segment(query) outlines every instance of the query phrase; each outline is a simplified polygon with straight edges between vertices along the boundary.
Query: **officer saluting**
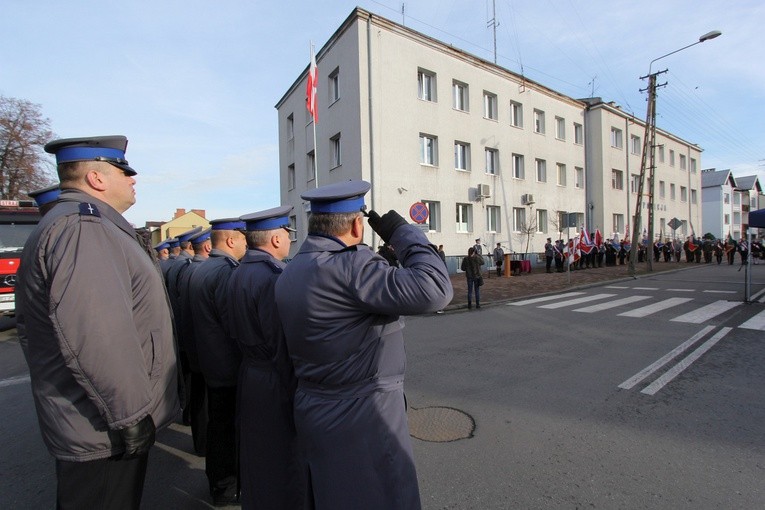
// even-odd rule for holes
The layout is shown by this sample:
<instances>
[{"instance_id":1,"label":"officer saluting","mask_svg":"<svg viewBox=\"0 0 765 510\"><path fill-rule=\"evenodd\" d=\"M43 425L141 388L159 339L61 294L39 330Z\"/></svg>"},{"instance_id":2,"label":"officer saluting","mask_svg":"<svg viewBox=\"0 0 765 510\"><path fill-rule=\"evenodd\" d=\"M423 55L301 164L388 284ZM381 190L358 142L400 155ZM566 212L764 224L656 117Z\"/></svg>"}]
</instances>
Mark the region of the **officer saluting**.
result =
<instances>
[{"instance_id":1,"label":"officer saluting","mask_svg":"<svg viewBox=\"0 0 765 510\"><path fill-rule=\"evenodd\" d=\"M171 317L164 286L152 253L147 252L122 214L135 203L135 172L124 159L127 140L124 136L60 139L45 145L45 150L56 155L61 191L57 204L46 214L28 240L23 251L17 288L18 320L26 330L22 346L28 364L41 432L50 453L56 458L57 508L139 508L149 451L154 441L155 428L167 426L178 412L176 364Z\"/></svg>"},{"instance_id":2,"label":"officer saluting","mask_svg":"<svg viewBox=\"0 0 765 510\"><path fill-rule=\"evenodd\" d=\"M281 260L288 256L291 244L288 213L292 210L292 206L282 206L240 217L247 224L245 233L248 250L241 262L230 278L227 291L230 331L240 347L243 356L239 378L239 401L238 405L242 502L243 509L257 508L302 509L304 486L297 466L292 405L295 385L292 365L287 354L281 325L274 300L274 287L285 266Z\"/></svg>"},{"instance_id":3,"label":"officer saluting","mask_svg":"<svg viewBox=\"0 0 765 510\"><path fill-rule=\"evenodd\" d=\"M421 505L406 416L403 386L406 361L400 316L440 311L450 302L453 292L447 271L436 250L419 228L409 224L394 210L381 216L371 210L368 224L394 249L402 267L390 267L385 260L362 243L364 196L372 186L366 181L348 181L313 189L300 196L312 203L307 238L276 283L276 301L298 382L294 408L298 438L307 466L310 495L316 508L419 509Z\"/></svg>"}]
</instances>

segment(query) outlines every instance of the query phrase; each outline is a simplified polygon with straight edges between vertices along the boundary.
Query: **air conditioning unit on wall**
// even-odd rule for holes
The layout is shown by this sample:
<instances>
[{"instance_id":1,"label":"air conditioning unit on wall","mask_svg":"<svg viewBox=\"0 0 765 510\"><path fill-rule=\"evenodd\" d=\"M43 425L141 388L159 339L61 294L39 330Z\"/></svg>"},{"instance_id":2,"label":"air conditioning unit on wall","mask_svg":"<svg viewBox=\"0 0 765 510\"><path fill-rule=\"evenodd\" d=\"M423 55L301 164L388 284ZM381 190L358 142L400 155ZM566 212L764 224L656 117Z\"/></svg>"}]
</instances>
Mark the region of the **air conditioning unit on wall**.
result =
<instances>
[{"instance_id":1,"label":"air conditioning unit on wall","mask_svg":"<svg viewBox=\"0 0 765 510\"><path fill-rule=\"evenodd\" d=\"M530 205L535 203L534 195L532 194L523 194L521 198L522 198L522 204L526 205Z\"/></svg>"},{"instance_id":2,"label":"air conditioning unit on wall","mask_svg":"<svg viewBox=\"0 0 765 510\"><path fill-rule=\"evenodd\" d=\"M487 184L479 184L477 187L478 195L479 197L483 197L487 198L491 196L490 186Z\"/></svg>"}]
</instances>

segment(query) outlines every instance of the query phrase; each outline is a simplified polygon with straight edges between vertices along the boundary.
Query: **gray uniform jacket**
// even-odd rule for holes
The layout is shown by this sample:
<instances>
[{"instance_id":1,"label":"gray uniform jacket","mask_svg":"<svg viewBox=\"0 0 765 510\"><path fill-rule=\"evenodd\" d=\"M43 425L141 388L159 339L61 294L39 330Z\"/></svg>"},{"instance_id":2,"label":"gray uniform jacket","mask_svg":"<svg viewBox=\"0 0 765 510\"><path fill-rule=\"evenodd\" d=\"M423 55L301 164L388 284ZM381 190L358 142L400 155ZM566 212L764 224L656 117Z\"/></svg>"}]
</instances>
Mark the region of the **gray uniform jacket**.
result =
<instances>
[{"instance_id":1,"label":"gray uniform jacket","mask_svg":"<svg viewBox=\"0 0 765 510\"><path fill-rule=\"evenodd\" d=\"M43 438L51 454L58 459L68 461L85 461L110 457L124 452L119 435L112 432L133 425L150 413L158 429L173 421L178 409L176 359L170 310L157 263L138 242L134 230L123 217L107 204L85 193L74 190L63 190L57 205L43 218L24 248L18 277L17 298L19 317L26 334L22 346L30 371L33 395Z\"/></svg>"},{"instance_id":2,"label":"gray uniform jacket","mask_svg":"<svg viewBox=\"0 0 765 510\"><path fill-rule=\"evenodd\" d=\"M232 256L218 249L212 249L209 259L192 273L189 283L190 293L196 298L190 301L190 313L194 329L195 348L198 356L201 371L208 386L215 388L236 386L239 367L241 360L241 352L235 341L227 333L228 310L225 292L230 275L239 264Z\"/></svg>"},{"instance_id":3,"label":"gray uniform jacket","mask_svg":"<svg viewBox=\"0 0 765 510\"><path fill-rule=\"evenodd\" d=\"M194 324L191 315L191 303L198 298L190 292L189 285L190 279L194 272L206 264L207 258L199 255L194 255L187 263L181 266L179 271L175 274L177 294L176 296L177 304L177 313L175 317L176 330L179 341L179 347L180 351L186 353L192 371L197 373L201 372L196 346Z\"/></svg>"},{"instance_id":4,"label":"gray uniform jacket","mask_svg":"<svg viewBox=\"0 0 765 510\"><path fill-rule=\"evenodd\" d=\"M337 239L310 234L276 283L276 299L288 347L298 381L295 397L295 421L299 442L304 451L313 499L317 509L405 509L420 508L419 492L407 422L403 391L406 360L400 315L422 314L443 309L451 300L453 291L447 271L436 250L418 228L406 224L396 229L391 240L402 267L394 268L364 245L347 247Z\"/></svg>"}]
</instances>

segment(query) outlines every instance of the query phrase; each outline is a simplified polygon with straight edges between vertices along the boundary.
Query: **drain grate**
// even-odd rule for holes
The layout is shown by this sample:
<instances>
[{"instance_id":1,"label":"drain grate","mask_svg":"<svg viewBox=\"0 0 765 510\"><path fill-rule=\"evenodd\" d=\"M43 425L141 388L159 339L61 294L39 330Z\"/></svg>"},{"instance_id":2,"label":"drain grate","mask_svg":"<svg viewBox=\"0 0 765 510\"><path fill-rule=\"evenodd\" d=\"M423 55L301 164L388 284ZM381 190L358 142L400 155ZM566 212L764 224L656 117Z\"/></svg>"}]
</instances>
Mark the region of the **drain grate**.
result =
<instances>
[{"instance_id":1,"label":"drain grate","mask_svg":"<svg viewBox=\"0 0 765 510\"><path fill-rule=\"evenodd\" d=\"M410 434L413 438L431 442L449 442L473 437L473 433L475 429L475 421L470 415L459 410L447 407L430 407L417 409L410 406L408 413L408 419Z\"/></svg>"}]
</instances>

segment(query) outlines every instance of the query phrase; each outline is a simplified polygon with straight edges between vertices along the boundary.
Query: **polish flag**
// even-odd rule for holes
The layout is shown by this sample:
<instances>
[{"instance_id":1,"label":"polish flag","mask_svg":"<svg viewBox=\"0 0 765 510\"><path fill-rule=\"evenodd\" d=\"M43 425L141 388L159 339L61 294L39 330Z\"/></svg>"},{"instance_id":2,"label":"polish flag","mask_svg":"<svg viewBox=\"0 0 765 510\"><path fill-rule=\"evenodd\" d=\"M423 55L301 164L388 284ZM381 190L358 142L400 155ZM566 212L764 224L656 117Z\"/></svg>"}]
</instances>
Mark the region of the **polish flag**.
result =
<instances>
[{"instance_id":1,"label":"polish flag","mask_svg":"<svg viewBox=\"0 0 765 510\"><path fill-rule=\"evenodd\" d=\"M308 75L306 91L306 106L313 119L314 123L318 123L317 87L318 81L318 69L316 63L313 47L311 44L311 61Z\"/></svg>"},{"instance_id":2,"label":"polish flag","mask_svg":"<svg viewBox=\"0 0 765 510\"><path fill-rule=\"evenodd\" d=\"M599 247L603 244L603 237L599 229L596 229L595 236L595 245Z\"/></svg>"},{"instance_id":3,"label":"polish flag","mask_svg":"<svg viewBox=\"0 0 765 510\"><path fill-rule=\"evenodd\" d=\"M585 254L589 254L593 249L593 245L590 238L588 233L584 226L582 226L579 242L579 250Z\"/></svg>"}]
</instances>

